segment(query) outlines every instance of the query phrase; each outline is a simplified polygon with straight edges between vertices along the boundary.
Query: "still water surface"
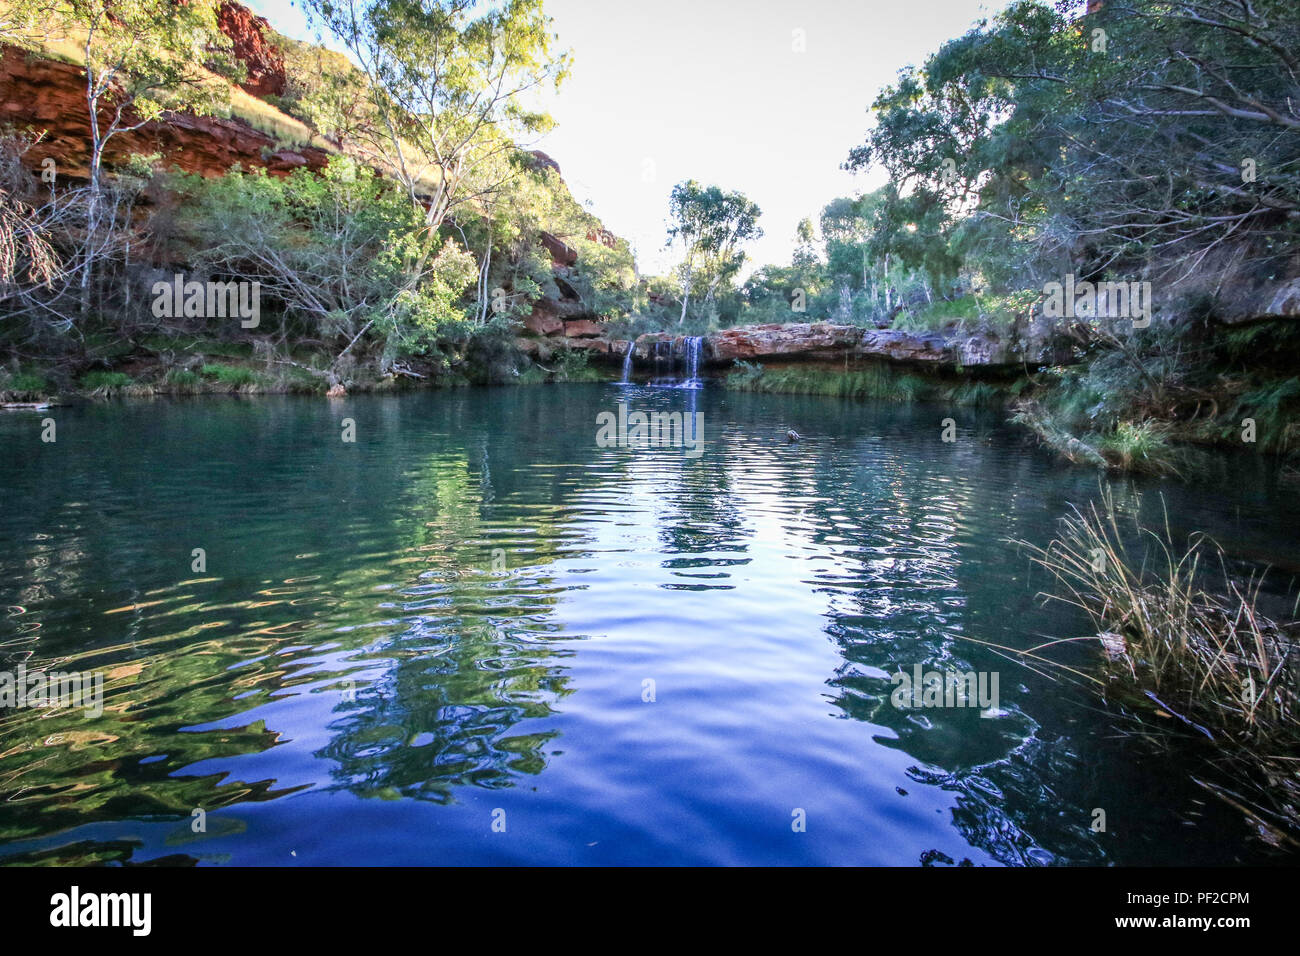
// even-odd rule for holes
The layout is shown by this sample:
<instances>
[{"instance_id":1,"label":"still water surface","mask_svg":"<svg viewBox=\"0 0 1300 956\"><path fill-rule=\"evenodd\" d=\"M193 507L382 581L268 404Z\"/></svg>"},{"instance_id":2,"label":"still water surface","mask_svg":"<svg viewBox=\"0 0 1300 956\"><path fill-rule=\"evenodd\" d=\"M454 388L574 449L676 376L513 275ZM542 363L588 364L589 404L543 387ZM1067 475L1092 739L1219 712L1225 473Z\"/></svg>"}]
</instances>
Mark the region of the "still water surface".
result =
<instances>
[{"instance_id":1,"label":"still water surface","mask_svg":"<svg viewBox=\"0 0 1300 956\"><path fill-rule=\"evenodd\" d=\"M105 674L104 714L17 708L0 712L0 861L275 864L624 863L875 864L1229 863L1280 860L1235 813L1187 779L1197 757L1136 741L1084 691L1027 670L975 641L1018 647L1088 632L1081 616L1035 597L1047 583L1007 539L1047 541L1066 510L1100 494L1095 472L1058 467L1006 429L1000 414L829 399L576 384L344 399L272 398L131 403L56 409L57 443L42 444L37 414L0 417L0 670L45 668ZM1246 460L1198 483L1116 482L1121 507L1159 520L1163 492L1175 534L1209 530L1245 561L1272 565L1277 596L1300 567L1300 501ZM704 412L705 454L597 447L595 417L623 400L633 408ZM896 709L889 676L924 668L999 673L999 709ZM958 442L940 441L940 418L957 417ZM356 443L341 441L341 419L355 419ZM1106 809L1107 832L1092 832L1093 809ZM193 548L205 549L206 571L192 571ZM808 437L786 445L788 427Z\"/></svg>"}]
</instances>

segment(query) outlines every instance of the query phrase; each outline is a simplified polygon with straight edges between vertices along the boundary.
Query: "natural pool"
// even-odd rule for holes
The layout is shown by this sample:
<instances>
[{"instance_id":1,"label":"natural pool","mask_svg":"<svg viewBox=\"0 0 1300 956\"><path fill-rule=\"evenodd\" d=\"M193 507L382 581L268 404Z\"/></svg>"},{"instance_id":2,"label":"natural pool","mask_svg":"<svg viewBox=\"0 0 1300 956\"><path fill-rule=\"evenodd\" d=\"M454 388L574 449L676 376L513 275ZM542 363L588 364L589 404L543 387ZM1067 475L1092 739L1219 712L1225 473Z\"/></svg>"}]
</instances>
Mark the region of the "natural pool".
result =
<instances>
[{"instance_id":1,"label":"natural pool","mask_svg":"<svg viewBox=\"0 0 1300 956\"><path fill-rule=\"evenodd\" d=\"M103 713L34 707L0 710L0 857L17 860L267 864L622 863L886 864L1217 863L1280 861L1236 812L1190 781L1192 756L1129 736L1090 694L995 653L979 641L1020 648L1088 631L1083 616L1035 597L1048 583L1008 539L1049 540L1061 515L1101 493L1096 472L1057 466L1004 426L1002 412L613 385L572 385L345 398L269 398L106 404L0 417L0 667L102 674ZM1114 481L1120 507L1160 521L1162 493L1175 535L1208 530L1245 563L1274 566L1265 595L1280 598L1300 566L1300 500L1249 455L1199 482ZM702 414L704 452L600 446L596 418L622 401L632 408ZM890 675L916 667L998 675L998 708L896 708ZM41 442L41 416L57 419L57 441ZM956 419L956 442L941 441L942 418ZM1091 830L1095 808L1106 810L1106 832ZM356 442L342 441L343 419L353 419Z\"/></svg>"}]
</instances>

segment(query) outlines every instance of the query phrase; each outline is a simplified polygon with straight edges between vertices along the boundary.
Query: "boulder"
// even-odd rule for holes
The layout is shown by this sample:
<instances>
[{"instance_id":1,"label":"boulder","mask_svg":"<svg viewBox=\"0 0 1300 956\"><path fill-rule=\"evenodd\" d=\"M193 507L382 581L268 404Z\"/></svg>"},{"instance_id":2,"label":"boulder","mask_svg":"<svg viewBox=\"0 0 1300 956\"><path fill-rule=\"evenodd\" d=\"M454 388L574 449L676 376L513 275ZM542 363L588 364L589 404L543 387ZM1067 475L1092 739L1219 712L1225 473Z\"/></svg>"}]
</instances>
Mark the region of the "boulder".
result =
<instances>
[{"instance_id":1,"label":"boulder","mask_svg":"<svg viewBox=\"0 0 1300 956\"><path fill-rule=\"evenodd\" d=\"M1238 289L1221 295L1218 302L1218 313L1225 323L1238 324L1257 320L1300 317L1300 277L1287 280L1265 283Z\"/></svg>"},{"instance_id":2,"label":"boulder","mask_svg":"<svg viewBox=\"0 0 1300 956\"><path fill-rule=\"evenodd\" d=\"M537 335L550 335L564 331L564 322L545 309L535 308L523 321L524 328Z\"/></svg>"},{"instance_id":3,"label":"boulder","mask_svg":"<svg viewBox=\"0 0 1300 956\"><path fill-rule=\"evenodd\" d=\"M593 338L602 335L604 329L599 323L586 319L578 319L574 320L565 320L563 324L564 334L567 338Z\"/></svg>"},{"instance_id":4,"label":"boulder","mask_svg":"<svg viewBox=\"0 0 1300 956\"><path fill-rule=\"evenodd\" d=\"M542 244L550 254L554 264L564 266L571 266L577 263L577 251L549 232L541 232L540 239Z\"/></svg>"},{"instance_id":5,"label":"boulder","mask_svg":"<svg viewBox=\"0 0 1300 956\"><path fill-rule=\"evenodd\" d=\"M822 358L854 350L860 341L863 330L854 326L834 325L827 323L803 323L785 325L773 324L738 327L717 332L707 337L712 358L717 361L750 360L776 356L800 356L812 358Z\"/></svg>"}]
</instances>

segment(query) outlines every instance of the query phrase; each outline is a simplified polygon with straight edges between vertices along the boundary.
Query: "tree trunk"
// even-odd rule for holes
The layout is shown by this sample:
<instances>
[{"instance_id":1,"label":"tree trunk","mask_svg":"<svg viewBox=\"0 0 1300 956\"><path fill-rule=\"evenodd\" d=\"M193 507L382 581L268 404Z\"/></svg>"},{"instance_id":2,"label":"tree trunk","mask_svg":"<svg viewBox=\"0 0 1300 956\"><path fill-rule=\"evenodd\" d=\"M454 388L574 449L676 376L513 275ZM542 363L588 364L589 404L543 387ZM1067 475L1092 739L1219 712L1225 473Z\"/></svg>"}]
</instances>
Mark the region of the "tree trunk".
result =
<instances>
[{"instance_id":1,"label":"tree trunk","mask_svg":"<svg viewBox=\"0 0 1300 956\"><path fill-rule=\"evenodd\" d=\"M691 279L693 272L690 268L687 268L683 282L683 295L682 310L679 319L679 325L683 324L687 313L687 309L689 298L689 294Z\"/></svg>"}]
</instances>

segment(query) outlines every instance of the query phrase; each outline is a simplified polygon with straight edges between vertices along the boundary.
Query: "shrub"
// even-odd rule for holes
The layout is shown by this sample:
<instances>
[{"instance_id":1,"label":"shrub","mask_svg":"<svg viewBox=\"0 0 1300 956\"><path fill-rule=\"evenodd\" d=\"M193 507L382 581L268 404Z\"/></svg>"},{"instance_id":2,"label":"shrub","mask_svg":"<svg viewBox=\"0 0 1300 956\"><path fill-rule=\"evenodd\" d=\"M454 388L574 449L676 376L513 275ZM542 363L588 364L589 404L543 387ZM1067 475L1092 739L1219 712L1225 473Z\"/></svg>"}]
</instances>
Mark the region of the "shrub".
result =
<instances>
[{"instance_id":1,"label":"shrub","mask_svg":"<svg viewBox=\"0 0 1300 956\"><path fill-rule=\"evenodd\" d=\"M246 367L217 364L205 364L202 368L202 374L213 379L218 383L233 388L242 388L254 386L258 383L258 376L254 371Z\"/></svg>"},{"instance_id":2,"label":"shrub","mask_svg":"<svg viewBox=\"0 0 1300 956\"><path fill-rule=\"evenodd\" d=\"M172 368L167 371L163 379L163 385L180 392L189 393L200 391L203 382L202 377L197 373L188 369Z\"/></svg>"},{"instance_id":3,"label":"shrub","mask_svg":"<svg viewBox=\"0 0 1300 956\"><path fill-rule=\"evenodd\" d=\"M19 371L7 374L0 374L0 400L13 401L21 401L35 398L46 393L48 388L46 380L42 376L32 373Z\"/></svg>"},{"instance_id":4,"label":"shrub","mask_svg":"<svg viewBox=\"0 0 1300 956\"><path fill-rule=\"evenodd\" d=\"M100 370L95 370L86 373L80 381L81 388L92 393L109 393L126 387L132 384L132 379L124 373Z\"/></svg>"},{"instance_id":5,"label":"shrub","mask_svg":"<svg viewBox=\"0 0 1300 956\"><path fill-rule=\"evenodd\" d=\"M1168 438L1168 426L1149 420L1138 423L1123 421L1119 423L1114 432L1101 438L1098 446L1108 460L1122 469L1160 473L1176 471L1171 459L1172 454Z\"/></svg>"}]
</instances>

